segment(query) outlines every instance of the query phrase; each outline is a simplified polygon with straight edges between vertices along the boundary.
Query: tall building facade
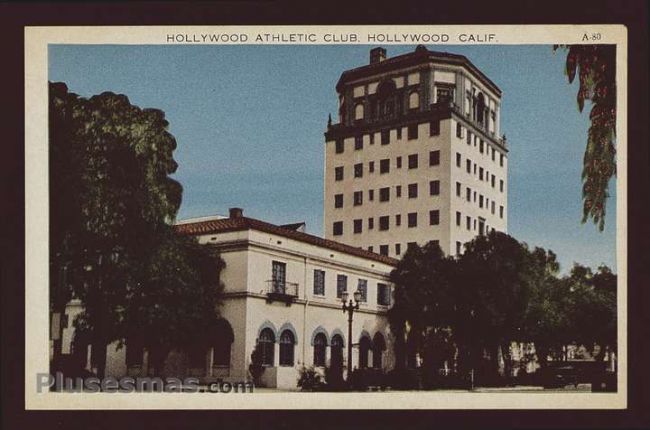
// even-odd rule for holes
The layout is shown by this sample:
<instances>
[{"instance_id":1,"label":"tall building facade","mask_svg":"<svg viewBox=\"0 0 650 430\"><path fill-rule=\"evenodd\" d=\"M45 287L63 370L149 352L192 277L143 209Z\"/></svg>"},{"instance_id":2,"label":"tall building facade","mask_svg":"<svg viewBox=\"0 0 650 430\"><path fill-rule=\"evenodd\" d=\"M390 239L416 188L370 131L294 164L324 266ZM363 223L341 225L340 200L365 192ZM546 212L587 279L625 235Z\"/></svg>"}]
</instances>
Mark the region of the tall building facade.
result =
<instances>
[{"instance_id":1,"label":"tall building facade","mask_svg":"<svg viewBox=\"0 0 650 430\"><path fill-rule=\"evenodd\" d=\"M371 49L369 64L343 72L336 86L339 100L338 124L329 123L325 134L324 229L326 238L399 259L410 243L422 244L435 240L447 255L461 254L464 244L477 235L493 230L507 232L507 172L508 166L506 140L500 134L501 90L464 56L432 51L421 45L413 52L387 59L385 48Z\"/></svg>"}]
</instances>

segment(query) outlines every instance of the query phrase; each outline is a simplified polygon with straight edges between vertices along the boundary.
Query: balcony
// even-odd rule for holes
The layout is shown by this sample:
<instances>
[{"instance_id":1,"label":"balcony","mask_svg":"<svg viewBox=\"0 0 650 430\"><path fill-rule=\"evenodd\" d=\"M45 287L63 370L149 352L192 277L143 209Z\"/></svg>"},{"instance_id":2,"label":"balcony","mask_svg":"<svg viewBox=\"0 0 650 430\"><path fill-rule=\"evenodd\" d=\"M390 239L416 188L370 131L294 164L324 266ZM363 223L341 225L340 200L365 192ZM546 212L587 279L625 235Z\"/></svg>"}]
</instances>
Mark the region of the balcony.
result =
<instances>
[{"instance_id":1,"label":"balcony","mask_svg":"<svg viewBox=\"0 0 650 430\"><path fill-rule=\"evenodd\" d=\"M298 284L284 281L271 279L266 281L266 287L265 289L268 303L275 301L283 302L288 306L298 298Z\"/></svg>"}]
</instances>

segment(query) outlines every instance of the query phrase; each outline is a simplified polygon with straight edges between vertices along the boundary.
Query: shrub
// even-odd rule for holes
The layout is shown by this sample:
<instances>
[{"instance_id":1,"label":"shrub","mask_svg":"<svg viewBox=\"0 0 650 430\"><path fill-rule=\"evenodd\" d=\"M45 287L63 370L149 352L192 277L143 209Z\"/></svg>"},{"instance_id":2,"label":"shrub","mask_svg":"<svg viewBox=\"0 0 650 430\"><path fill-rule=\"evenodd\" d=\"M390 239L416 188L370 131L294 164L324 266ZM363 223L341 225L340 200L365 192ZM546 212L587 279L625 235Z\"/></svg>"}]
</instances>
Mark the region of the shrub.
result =
<instances>
[{"instance_id":1,"label":"shrub","mask_svg":"<svg viewBox=\"0 0 650 430\"><path fill-rule=\"evenodd\" d=\"M261 377L263 374L265 369L262 363L262 354L260 349L256 346L251 355L251 363L249 366L249 372L255 386L261 386Z\"/></svg>"},{"instance_id":2,"label":"shrub","mask_svg":"<svg viewBox=\"0 0 650 430\"><path fill-rule=\"evenodd\" d=\"M297 384L297 386L301 388L302 391L317 391L323 388L324 386L321 375L312 367L303 366L300 370L300 375Z\"/></svg>"}]
</instances>

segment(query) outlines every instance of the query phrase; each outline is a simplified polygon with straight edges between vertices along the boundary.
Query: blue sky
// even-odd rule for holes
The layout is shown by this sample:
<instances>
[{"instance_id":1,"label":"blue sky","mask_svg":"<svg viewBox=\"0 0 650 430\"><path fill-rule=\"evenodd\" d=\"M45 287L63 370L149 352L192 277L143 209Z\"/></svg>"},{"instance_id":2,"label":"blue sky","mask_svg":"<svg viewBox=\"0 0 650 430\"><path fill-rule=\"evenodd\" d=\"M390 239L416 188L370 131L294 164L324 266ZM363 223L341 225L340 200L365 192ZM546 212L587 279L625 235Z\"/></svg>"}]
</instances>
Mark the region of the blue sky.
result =
<instances>
[{"instance_id":1,"label":"blue sky","mask_svg":"<svg viewBox=\"0 0 650 430\"><path fill-rule=\"evenodd\" d=\"M174 156L180 166L175 176L185 188L179 218L226 213L230 206L244 207L246 215L277 223L306 221L309 233L322 235L323 167L324 133L329 112L335 118L337 107L336 83L342 71L368 63L369 45L282 46L278 45L201 46L51 45L49 49L49 80L66 82L71 91L84 96L110 91L127 95L133 105L163 109L179 145ZM563 72L565 55L561 52L554 54L551 46L442 46L428 45L428 49L464 54L503 90L501 129L507 135L509 146L509 234L533 246L541 246L556 251L564 272L576 261L595 267L603 262L615 269L615 181L611 181L605 230L601 234L592 223L581 224L582 207L580 175L588 125L588 104L582 115L576 110L577 83L569 85ZM414 50L414 46L388 45L388 57Z\"/></svg>"}]
</instances>

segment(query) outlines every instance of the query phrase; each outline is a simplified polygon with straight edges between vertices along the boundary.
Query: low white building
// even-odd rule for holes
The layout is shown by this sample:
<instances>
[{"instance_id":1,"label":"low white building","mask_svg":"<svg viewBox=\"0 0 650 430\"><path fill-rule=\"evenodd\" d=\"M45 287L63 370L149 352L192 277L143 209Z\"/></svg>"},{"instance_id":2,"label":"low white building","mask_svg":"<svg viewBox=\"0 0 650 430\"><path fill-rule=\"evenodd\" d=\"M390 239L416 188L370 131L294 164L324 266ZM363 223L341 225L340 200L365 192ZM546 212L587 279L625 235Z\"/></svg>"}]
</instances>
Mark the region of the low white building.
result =
<instances>
[{"instance_id":1,"label":"low white building","mask_svg":"<svg viewBox=\"0 0 650 430\"><path fill-rule=\"evenodd\" d=\"M322 369L339 364L347 369L347 344L352 341L352 368L372 367L387 370L393 367L392 338L385 312L391 304L391 289L388 277L398 260L304 233L302 224L279 226L243 216L242 210L233 208L228 218L218 217L180 222L175 226L178 234L197 236L200 243L217 248L226 265L220 276L224 286L224 299L219 311L223 324L205 335L218 340L209 350L185 354L189 362L189 373L206 381L244 382L252 380L248 370L255 347L259 345L265 369L262 376L263 385L295 390L301 366L311 366ZM109 347L106 374L114 376L147 374L147 354L140 349L117 348L115 343ZM341 297L344 291L351 293L360 290L362 297L359 310L355 311L351 339L348 335L348 315L343 313ZM70 353L73 336L71 327L64 330L63 353ZM80 312L79 304L70 304L68 313ZM173 366L178 357L168 357L169 366Z\"/></svg>"}]
</instances>

